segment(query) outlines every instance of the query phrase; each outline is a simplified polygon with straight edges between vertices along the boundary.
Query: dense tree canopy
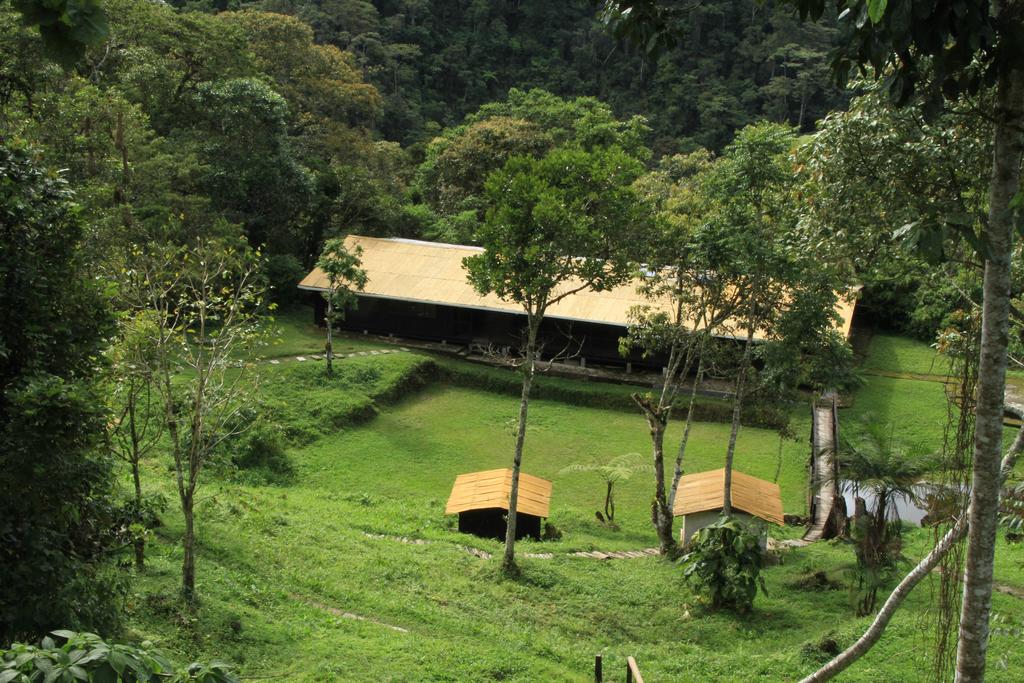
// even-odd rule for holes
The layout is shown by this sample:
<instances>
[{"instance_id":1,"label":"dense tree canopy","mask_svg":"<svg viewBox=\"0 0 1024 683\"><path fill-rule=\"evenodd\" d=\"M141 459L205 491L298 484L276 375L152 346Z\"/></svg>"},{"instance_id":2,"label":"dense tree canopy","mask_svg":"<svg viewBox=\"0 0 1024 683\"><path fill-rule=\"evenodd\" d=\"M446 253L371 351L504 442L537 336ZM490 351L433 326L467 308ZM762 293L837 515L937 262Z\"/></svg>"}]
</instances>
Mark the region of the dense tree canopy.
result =
<instances>
[{"instance_id":1,"label":"dense tree canopy","mask_svg":"<svg viewBox=\"0 0 1024 683\"><path fill-rule=\"evenodd\" d=\"M0 147L0 317L0 485L0 576L0 641L61 626L86 623L109 627L117 621L111 582L103 574L114 514L109 498L111 470L109 460L96 450L104 415L93 381L102 345L111 323L98 283L87 275L77 247L83 231L68 183L41 167L26 148L4 145Z\"/></svg>"},{"instance_id":2,"label":"dense tree canopy","mask_svg":"<svg viewBox=\"0 0 1024 683\"><path fill-rule=\"evenodd\" d=\"M501 98L510 87L545 89L562 96L591 95L606 100L619 115L641 113L650 119L659 153L687 150L695 145L719 149L731 139L733 131L761 117L806 127L843 101L838 90L829 85L825 56L832 45L834 32L827 22L800 26L792 10L778 3L734 0L694 3L678 20L683 39L653 61L631 46L609 37L595 16L594 3L584 1L512 0L259 0L254 6L297 16L311 23L318 39L351 51L385 99L382 130L387 137L407 143L426 140L434 126L455 124L482 104Z\"/></svg>"}]
</instances>

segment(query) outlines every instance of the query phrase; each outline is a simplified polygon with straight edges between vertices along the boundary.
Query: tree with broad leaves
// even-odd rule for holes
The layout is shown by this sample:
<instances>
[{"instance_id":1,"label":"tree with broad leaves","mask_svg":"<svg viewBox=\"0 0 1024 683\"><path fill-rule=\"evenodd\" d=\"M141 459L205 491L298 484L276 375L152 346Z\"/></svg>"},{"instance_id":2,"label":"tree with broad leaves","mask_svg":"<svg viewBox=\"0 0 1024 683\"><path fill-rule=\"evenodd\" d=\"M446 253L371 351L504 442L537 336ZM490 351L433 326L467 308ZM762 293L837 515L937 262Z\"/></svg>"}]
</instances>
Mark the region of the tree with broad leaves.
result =
<instances>
[{"instance_id":1,"label":"tree with broad leaves","mask_svg":"<svg viewBox=\"0 0 1024 683\"><path fill-rule=\"evenodd\" d=\"M37 165L34 152L17 145L0 145L0 444L0 643L16 637L35 636L55 626L72 624L115 629L118 615L111 599L117 593L103 570L111 549L112 507L111 503L112 467L100 443L105 415L95 381L104 338L111 333L112 321L97 280L89 276L79 248L82 228L73 195L63 179Z\"/></svg>"},{"instance_id":2,"label":"tree with broad leaves","mask_svg":"<svg viewBox=\"0 0 1024 683\"><path fill-rule=\"evenodd\" d=\"M47 55L68 69L83 57L87 47L101 42L110 34L107 17L100 0L13 0L13 5L22 15L26 25L38 27Z\"/></svg>"},{"instance_id":3,"label":"tree with broad leaves","mask_svg":"<svg viewBox=\"0 0 1024 683\"><path fill-rule=\"evenodd\" d=\"M981 344L979 356L974 451L968 524L953 528L969 528L956 667L957 681L983 681L990 621L995 542L1001 486L1000 453L1009 334L1011 263L1015 233L1019 231L1024 195L1020 192L1021 157L1024 152L1024 0L908 0L900 3L886 0L835 0L844 37L833 58L833 68L838 80L844 83L854 69L884 80L896 106L920 97L937 112L944 101L991 88L992 104L985 112L992 124L993 155L989 179L987 211L965 230L975 231L984 265ZM682 3L647 0L604 1L603 16L616 33L635 41L648 50L658 49L674 40L668 17L682 9ZM828 0L791 0L803 18L818 18L824 11Z\"/></svg>"},{"instance_id":4,"label":"tree with broad leaves","mask_svg":"<svg viewBox=\"0 0 1024 683\"><path fill-rule=\"evenodd\" d=\"M367 272L361 268L361 260L362 248L358 246L352 252L347 249L342 238L334 238L326 242L321 256L317 262L317 266L328 278L328 289L323 295L327 305L325 317L326 337L325 352L327 376L333 376L333 327L343 320L347 309L356 307L358 300L356 292L364 290L368 280Z\"/></svg>"},{"instance_id":5,"label":"tree with broad leaves","mask_svg":"<svg viewBox=\"0 0 1024 683\"><path fill-rule=\"evenodd\" d=\"M479 294L492 294L521 306L525 317L521 399L516 432L503 569L513 572L519 476L525 439L530 393L542 345L539 327L550 309L566 298L584 290L603 291L627 282L633 273L627 255L635 234L649 223L648 209L630 185L642 172L642 164L617 148L587 150L560 147L541 159L522 156L512 157L500 171L492 173L484 187L488 205L485 221L476 237L486 251L463 260L470 281Z\"/></svg>"},{"instance_id":6,"label":"tree with broad leaves","mask_svg":"<svg viewBox=\"0 0 1024 683\"><path fill-rule=\"evenodd\" d=\"M709 154L702 150L684 157L679 156L663 161L659 170L638 181L637 187L657 209L656 231L642 247L646 272L639 290L652 303L640 305L631 310L627 335L619 341L623 353L638 348L644 355L667 354L660 391L656 395L635 393L632 397L647 421L651 438L655 491L652 504L651 516L663 556L673 556L679 550L673 535L673 504L682 475L685 455L690 435L698 389L709 366L708 359L713 331L726 321L732 312L736 291L712 271L711 256L701 238L701 230L709 210L709 201L704 183L712 167ZM696 363L696 371L689 392L684 430L676 454L671 482L666 479L664 436L679 395Z\"/></svg>"}]
</instances>

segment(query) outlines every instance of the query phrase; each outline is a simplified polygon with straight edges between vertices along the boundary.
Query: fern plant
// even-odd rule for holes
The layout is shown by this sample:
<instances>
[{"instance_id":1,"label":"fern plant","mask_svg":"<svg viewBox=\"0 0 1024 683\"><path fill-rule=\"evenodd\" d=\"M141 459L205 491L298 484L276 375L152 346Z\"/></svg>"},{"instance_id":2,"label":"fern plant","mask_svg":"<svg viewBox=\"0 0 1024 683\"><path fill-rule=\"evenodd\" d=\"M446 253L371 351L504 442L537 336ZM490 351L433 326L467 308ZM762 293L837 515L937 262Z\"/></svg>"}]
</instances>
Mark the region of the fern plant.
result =
<instances>
[{"instance_id":1,"label":"fern plant","mask_svg":"<svg viewBox=\"0 0 1024 683\"><path fill-rule=\"evenodd\" d=\"M562 469L559 474L565 474L575 472L595 472L605 484L604 516L599 511L595 514L599 520L613 524L615 514L614 491L614 485L619 482L628 481L635 473L643 471L652 471L653 467L643 461L641 454L634 452L630 452L617 456L605 463L597 462L572 464Z\"/></svg>"}]
</instances>

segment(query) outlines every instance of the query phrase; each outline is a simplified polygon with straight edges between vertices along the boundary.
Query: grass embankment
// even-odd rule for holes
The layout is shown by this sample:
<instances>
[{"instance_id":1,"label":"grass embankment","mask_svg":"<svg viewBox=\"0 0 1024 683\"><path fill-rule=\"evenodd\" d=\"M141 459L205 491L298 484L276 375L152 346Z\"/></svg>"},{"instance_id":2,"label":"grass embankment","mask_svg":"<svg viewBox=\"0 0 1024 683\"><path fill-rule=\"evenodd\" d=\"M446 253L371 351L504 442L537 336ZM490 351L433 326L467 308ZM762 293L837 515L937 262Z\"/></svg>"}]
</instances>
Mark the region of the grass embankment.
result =
<instances>
[{"instance_id":1,"label":"grass embankment","mask_svg":"<svg viewBox=\"0 0 1024 683\"><path fill-rule=\"evenodd\" d=\"M935 348L922 341L891 335L873 334L862 367L868 373L883 373L910 379L917 378L944 381L950 369L949 359L939 354Z\"/></svg>"},{"instance_id":2,"label":"grass embankment","mask_svg":"<svg viewBox=\"0 0 1024 683\"><path fill-rule=\"evenodd\" d=\"M410 353L343 360L336 380L324 380L320 364L284 364L266 369L261 392L266 406L289 436L294 475L289 485L248 486L233 477L209 478L197 513L199 537L198 588L203 603L193 614L177 604L180 518L172 509L150 548L150 567L136 581L129 622L133 637L153 639L174 652L232 661L247 676L293 681L389 681L590 680L593 654L605 652L606 671L620 670L627 655L637 656L648 681L793 680L828 657L817 645L831 633L842 647L852 641L869 620L853 618L847 591L800 587L817 570L840 582L853 554L849 547L824 543L787 552L784 564L767 570L769 597L759 596L755 613L745 617L708 613L681 580L679 569L656 558L605 561L568 557L561 553L580 548L639 548L655 544L649 525L650 475L642 474L619 488L617 509L621 532L598 525L592 512L601 506L603 488L594 474L558 474L563 465L647 448L646 426L637 414L539 399L533 402L524 468L555 480L551 520L565 532L560 542L522 543L520 552L553 551L555 559L524 559L520 581L500 580L496 571L497 559L483 560L464 552L462 545L497 551L499 543L457 534L442 508L456 473L507 465L512 447L508 426L518 408L515 397L441 384L426 384L430 361ZM920 624L929 596L923 585L877 647L843 679L850 681L904 680L918 671L929 641ZM736 465L751 474L773 478L779 442L774 432L749 428L742 431ZM785 442L780 485L788 512L802 512L805 444ZM720 466L726 425L702 423L695 428L688 463L693 470ZM1012 681L1024 662L1016 638L998 635L992 640L993 662L992 681ZM146 484L172 496L165 458L147 461ZM1012 624L1020 624L1024 612L1018 599L997 594L994 608ZM428 541L418 546L366 534L403 535ZM677 441L679 425L672 425L668 443ZM1001 552L1004 563L1022 554ZM913 532L920 546L927 532Z\"/></svg>"},{"instance_id":3,"label":"grass embankment","mask_svg":"<svg viewBox=\"0 0 1024 683\"><path fill-rule=\"evenodd\" d=\"M278 313L271 327L275 333L275 339L261 354L266 358L286 358L302 355L323 354L326 340L324 329L313 324L313 315L310 309L303 307L285 309ZM378 348L382 345L371 338L352 334L342 334L335 337L333 341L335 354L342 354Z\"/></svg>"},{"instance_id":4,"label":"grass embankment","mask_svg":"<svg viewBox=\"0 0 1024 683\"><path fill-rule=\"evenodd\" d=\"M949 370L949 361L928 344L917 340L887 335L873 335L862 365L864 384L854 393L852 407L840 412L841 432L845 429L847 435L858 429L860 420L869 420L891 425L895 441L913 453L925 454L942 452L946 426L950 419L947 397L946 374ZM1017 432L1015 427L1008 425L1004 432L1004 445L1008 446Z\"/></svg>"}]
</instances>

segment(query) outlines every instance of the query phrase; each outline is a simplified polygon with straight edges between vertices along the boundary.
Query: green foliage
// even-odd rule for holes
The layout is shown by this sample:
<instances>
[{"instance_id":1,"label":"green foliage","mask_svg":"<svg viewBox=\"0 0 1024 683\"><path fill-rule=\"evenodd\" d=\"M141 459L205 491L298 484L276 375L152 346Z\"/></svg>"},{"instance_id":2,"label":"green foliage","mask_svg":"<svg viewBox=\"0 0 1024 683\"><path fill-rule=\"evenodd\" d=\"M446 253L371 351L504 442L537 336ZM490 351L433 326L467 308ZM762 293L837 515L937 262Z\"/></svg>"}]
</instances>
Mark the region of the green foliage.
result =
<instances>
[{"instance_id":1,"label":"green foliage","mask_svg":"<svg viewBox=\"0 0 1024 683\"><path fill-rule=\"evenodd\" d=\"M802 26L788 7L749 0L703 2L695 6L679 6L674 21L680 39L654 59L639 50L608 35L591 2L436 0L371 1L367 0L261 0L259 7L300 17L311 23L319 40L349 50L385 99L380 126L383 136L409 144L429 142L437 128L457 125L482 105L504 97L510 88L539 88L567 97L585 95L598 97L623 118L638 113L650 119L656 152L669 154L699 146L720 150L738 128L763 117L807 128L830 109L843 105L842 93L830 85L825 62L835 34L833 19Z\"/></svg>"},{"instance_id":2,"label":"green foliage","mask_svg":"<svg viewBox=\"0 0 1024 683\"><path fill-rule=\"evenodd\" d=\"M511 158L502 170L491 175L486 183L487 217L476 235L485 252L465 259L469 282L482 294L494 293L502 299L523 305L533 315L543 315L548 306L565 297L571 291L585 288L600 292L626 280L632 271L625 257L633 236L643 231L649 221L649 211L630 186L643 169L638 161L616 148L587 151L575 148L557 148L542 159L520 156ZM580 283L565 289L571 280Z\"/></svg>"},{"instance_id":3,"label":"green foliage","mask_svg":"<svg viewBox=\"0 0 1024 683\"><path fill-rule=\"evenodd\" d=\"M609 523L614 522L615 515L614 492L614 484L627 481L636 473L653 471L653 467L645 462L645 458L636 452L632 452L619 455L606 462L576 463L563 468L559 473L564 474L571 472L595 472L606 485L606 492L604 508L604 515Z\"/></svg>"},{"instance_id":4,"label":"green foliage","mask_svg":"<svg viewBox=\"0 0 1024 683\"><path fill-rule=\"evenodd\" d=\"M695 584L700 592L707 595L713 608L723 608L742 614L750 612L759 588L767 595L764 578L761 574L764 564L764 554L759 539L764 532L760 527L751 527L738 519L723 517L714 524L702 528L690 542L687 552L678 561L683 568L685 580Z\"/></svg>"},{"instance_id":5,"label":"green foliage","mask_svg":"<svg viewBox=\"0 0 1024 683\"><path fill-rule=\"evenodd\" d=\"M25 23L37 27L48 55L66 67L71 67L83 56L87 47L98 44L108 36L109 30L107 16L99 0L14 0L13 5L22 15Z\"/></svg>"},{"instance_id":6,"label":"green foliage","mask_svg":"<svg viewBox=\"0 0 1024 683\"><path fill-rule=\"evenodd\" d=\"M970 310L970 298L980 298L980 279L971 263L986 210L988 169L993 155L988 120L978 112L977 103L967 97L949 105L945 114L929 117L926 108L917 104L899 109L889 108L879 84L865 84L866 93L852 100L849 111L834 113L822 122L819 132L800 151L808 205L805 220L828 259L865 285L858 308L870 321L930 341L956 310Z\"/></svg>"},{"instance_id":7,"label":"green foliage","mask_svg":"<svg viewBox=\"0 0 1024 683\"><path fill-rule=\"evenodd\" d=\"M265 272L271 300L280 306L284 306L297 303L303 294L295 285L304 278L308 271L296 257L290 254L278 254L268 257Z\"/></svg>"},{"instance_id":8,"label":"green foliage","mask_svg":"<svg viewBox=\"0 0 1024 683\"><path fill-rule=\"evenodd\" d=\"M844 477L855 483L857 495L850 534L854 542L857 561L855 576L858 617L874 612L878 590L896 577L901 548L902 530L896 504L896 497L904 497L916 502L920 502L914 486L935 467L935 459L910 453L895 441L893 427L873 418L865 418L855 436L844 441L837 458ZM870 509L859 495L861 490L870 491L873 503Z\"/></svg>"},{"instance_id":9,"label":"green foliage","mask_svg":"<svg viewBox=\"0 0 1024 683\"><path fill-rule=\"evenodd\" d=\"M112 330L110 315L97 284L88 274L76 249L82 234L73 197L66 182L36 164L30 151L17 146L0 145L0 318L0 491L0 576L0 641L35 635L62 624L109 628L115 625L119 582L103 570L115 539L111 530L116 513L110 500L111 462L99 447L105 416L94 382L101 346Z\"/></svg>"},{"instance_id":10,"label":"green foliage","mask_svg":"<svg viewBox=\"0 0 1024 683\"><path fill-rule=\"evenodd\" d=\"M326 323L332 326L344 320L346 309L355 307L358 301L357 292L363 291L368 279L366 271L361 268L361 259L362 249L358 246L352 253L346 248L343 239L336 238L327 241L317 266L327 277L329 290L323 294L329 305L329 311Z\"/></svg>"},{"instance_id":11,"label":"green foliage","mask_svg":"<svg viewBox=\"0 0 1024 683\"><path fill-rule=\"evenodd\" d=\"M992 85L996 72L1020 57L1019 34L992 12L989 1L961 3L952 12L944 0L918 0L890 3L886 0L836 0L835 7L846 36L833 57L833 69L838 79L845 80L855 67L864 72L869 65L877 76L886 75L887 86L894 101L905 105L915 93L924 90L935 99L944 97L955 100L962 94L976 95L983 85ZM793 0L802 18L822 16L827 0ZM1001 30L1012 34L1003 40L996 40Z\"/></svg>"},{"instance_id":12,"label":"green foliage","mask_svg":"<svg viewBox=\"0 0 1024 683\"><path fill-rule=\"evenodd\" d=\"M75 681L89 681L97 683L155 683L162 680L171 683L237 683L239 679L226 664L215 662L208 664L193 663L182 669L176 669L160 651L145 643L140 647L121 644L109 644L93 633L58 630L51 634L65 641L59 646L51 636L44 637L39 647L15 642L8 650L0 649L0 683L40 683L47 681L58 683L71 683Z\"/></svg>"}]
</instances>

